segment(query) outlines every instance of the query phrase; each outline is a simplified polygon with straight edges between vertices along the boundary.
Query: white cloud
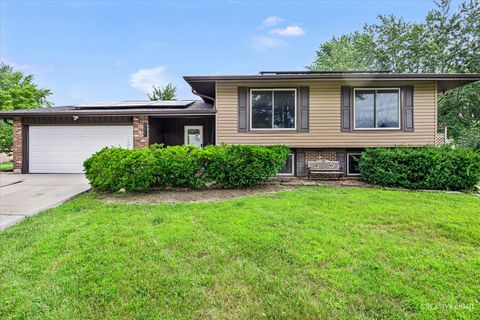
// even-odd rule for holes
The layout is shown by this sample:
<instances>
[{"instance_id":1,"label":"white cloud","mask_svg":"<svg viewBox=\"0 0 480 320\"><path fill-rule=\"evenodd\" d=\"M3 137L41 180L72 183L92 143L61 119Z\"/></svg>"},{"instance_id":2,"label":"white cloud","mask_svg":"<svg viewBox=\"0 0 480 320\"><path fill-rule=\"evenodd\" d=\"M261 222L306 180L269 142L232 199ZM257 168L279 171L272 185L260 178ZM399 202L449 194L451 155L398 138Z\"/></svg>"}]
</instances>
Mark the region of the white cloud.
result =
<instances>
[{"instance_id":1,"label":"white cloud","mask_svg":"<svg viewBox=\"0 0 480 320\"><path fill-rule=\"evenodd\" d=\"M301 36L305 34L304 30L301 27L297 26L288 26L288 27L280 29L274 29L270 31L270 34L275 35L287 37L294 37Z\"/></svg>"},{"instance_id":2,"label":"white cloud","mask_svg":"<svg viewBox=\"0 0 480 320\"><path fill-rule=\"evenodd\" d=\"M134 88L145 92L149 94L152 90L153 85L160 86L165 86L168 82L164 74L165 66L160 66L155 68L149 69L141 69L130 75L130 81L129 79L130 86Z\"/></svg>"},{"instance_id":3,"label":"white cloud","mask_svg":"<svg viewBox=\"0 0 480 320\"><path fill-rule=\"evenodd\" d=\"M266 36L257 36L253 38L252 45L253 48L259 50L263 50L275 48L284 46L287 44L284 40L272 37Z\"/></svg>"},{"instance_id":4,"label":"white cloud","mask_svg":"<svg viewBox=\"0 0 480 320\"><path fill-rule=\"evenodd\" d=\"M32 74L34 75L50 73L59 70L61 66L57 64L50 63L46 64L35 64L21 63L14 60L9 59L9 57L4 56L0 56L0 62L8 65L12 67L15 71L19 71L23 72L27 74Z\"/></svg>"},{"instance_id":5,"label":"white cloud","mask_svg":"<svg viewBox=\"0 0 480 320\"><path fill-rule=\"evenodd\" d=\"M284 20L284 19L281 18L276 16L272 16L268 17L262 21L262 25L267 27L270 26L274 26L278 24Z\"/></svg>"},{"instance_id":6,"label":"white cloud","mask_svg":"<svg viewBox=\"0 0 480 320\"><path fill-rule=\"evenodd\" d=\"M122 67L124 63L123 62L121 59L119 59L115 61L114 64L116 67Z\"/></svg>"}]
</instances>

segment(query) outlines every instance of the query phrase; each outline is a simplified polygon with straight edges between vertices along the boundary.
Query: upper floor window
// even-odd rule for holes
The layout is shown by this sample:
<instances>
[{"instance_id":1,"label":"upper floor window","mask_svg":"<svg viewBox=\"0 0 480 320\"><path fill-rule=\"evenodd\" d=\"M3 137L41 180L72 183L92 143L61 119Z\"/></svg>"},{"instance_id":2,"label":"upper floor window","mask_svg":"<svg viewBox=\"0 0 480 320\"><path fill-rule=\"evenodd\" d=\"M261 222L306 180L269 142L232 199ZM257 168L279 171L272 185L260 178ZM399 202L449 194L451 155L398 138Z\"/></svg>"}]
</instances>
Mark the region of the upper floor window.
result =
<instances>
[{"instance_id":1,"label":"upper floor window","mask_svg":"<svg viewBox=\"0 0 480 320\"><path fill-rule=\"evenodd\" d=\"M373 89L367 88L354 88L354 129L400 129L400 88L377 88Z\"/></svg>"},{"instance_id":2,"label":"upper floor window","mask_svg":"<svg viewBox=\"0 0 480 320\"><path fill-rule=\"evenodd\" d=\"M251 129L296 129L296 89L251 89L250 94L251 99L250 104L250 121Z\"/></svg>"}]
</instances>

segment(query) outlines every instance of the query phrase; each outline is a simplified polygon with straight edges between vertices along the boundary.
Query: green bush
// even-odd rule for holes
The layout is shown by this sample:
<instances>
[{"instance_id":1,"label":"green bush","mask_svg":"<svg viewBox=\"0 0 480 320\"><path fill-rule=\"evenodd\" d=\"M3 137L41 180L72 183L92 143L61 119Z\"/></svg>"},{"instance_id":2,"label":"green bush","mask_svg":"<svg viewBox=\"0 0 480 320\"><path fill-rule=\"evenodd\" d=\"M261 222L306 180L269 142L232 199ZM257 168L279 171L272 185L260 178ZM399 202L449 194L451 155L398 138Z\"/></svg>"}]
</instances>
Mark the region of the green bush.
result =
<instances>
[{"instance_id":1,"label":"green bush","mask_svg":"<svg viewBox=\"0 0 480 320\"><path fill-rule=\"evenodd\" d=\"M413 189L452 190L463 190L472 189L480 179L480 154L471 149L463 148L453 148L446 146L444 147L407 147L367 149L362 155L359 161L359 167L363 179L375 185Z\"/></svg>"},{"instance_id":2,"label":"green bush","mask_svg":"<svg viewBox=\"0 0 480 320\"><path fill-rule=\"evenodd\" d=\"M246 145L223 145L219 147L209 146L204 149L208 156L209 162L205 173L209 180L213 181L220 186L224 188L230 188L247 186L251 186L265 181L270 177L278 173L282 168L290 151L289 147L281 146L270 146L270 147Z\"/></svg>"},{"instance_id":3,"label":"green bush","mask_svg":"<svg viewBox=\"0 0 480 320\"><path fill-rule=\"evenodd\" d=\"M248 145L220 146L208 146L203 149L192 146L176 146L166 147L155 145L147 148L129 150L118 148L105 148L91 156L84 164L86 175L92 187L104 191L116 192L122 189L129 191L139 191L153 188L178 187L201 188L214 183L217 187L226 188L249 186L263 182L280 171L290 151L286 146L252 146Z\"/></svg>"}]
</instances>

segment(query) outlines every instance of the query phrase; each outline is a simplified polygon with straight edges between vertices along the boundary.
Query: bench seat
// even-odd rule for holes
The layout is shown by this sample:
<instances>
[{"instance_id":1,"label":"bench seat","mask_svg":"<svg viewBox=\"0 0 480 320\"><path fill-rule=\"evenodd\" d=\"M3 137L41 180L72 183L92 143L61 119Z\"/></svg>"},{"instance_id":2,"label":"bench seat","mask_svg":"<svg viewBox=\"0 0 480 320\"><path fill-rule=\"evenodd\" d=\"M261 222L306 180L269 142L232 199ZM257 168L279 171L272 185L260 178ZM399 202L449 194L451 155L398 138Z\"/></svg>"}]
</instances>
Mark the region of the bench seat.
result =
<instances>
[{"instance_id":1,"label":"bench seat","mask_svg":"<svg viewBox=\"0 0 480 320\"><path fill-rule=\"evenodd\" d=\"M338 178L344 178L344 171L339 161L333 161L322 159L314 161L308 161L307 166L308 177L311 178L315 175L330 175L335 176Z\"/></svg>"}]
</instances>

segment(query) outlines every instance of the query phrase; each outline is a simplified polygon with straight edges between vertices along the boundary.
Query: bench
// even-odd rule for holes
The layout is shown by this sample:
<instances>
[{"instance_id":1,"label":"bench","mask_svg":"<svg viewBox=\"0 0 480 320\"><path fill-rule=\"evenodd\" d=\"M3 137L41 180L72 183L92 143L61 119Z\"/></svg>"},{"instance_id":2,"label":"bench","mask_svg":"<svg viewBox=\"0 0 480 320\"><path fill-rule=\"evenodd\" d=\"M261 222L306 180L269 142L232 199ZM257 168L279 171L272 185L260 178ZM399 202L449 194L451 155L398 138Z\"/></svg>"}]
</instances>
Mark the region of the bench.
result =
<instances>
[{"instance_id":1,"label":"bench","mask_svg":"<svg viewBox=\"0 0 480 320\"><path fill-rule=\"evenodd\" d=\"M339 161L332 161L322 159L314 161L308 161L307 166L308 177L312 179L312 176L317 174L322 175L330 175L335 176L338 178L344 178L344 171L341 166Z\"/></svg>"}]
</instances>

